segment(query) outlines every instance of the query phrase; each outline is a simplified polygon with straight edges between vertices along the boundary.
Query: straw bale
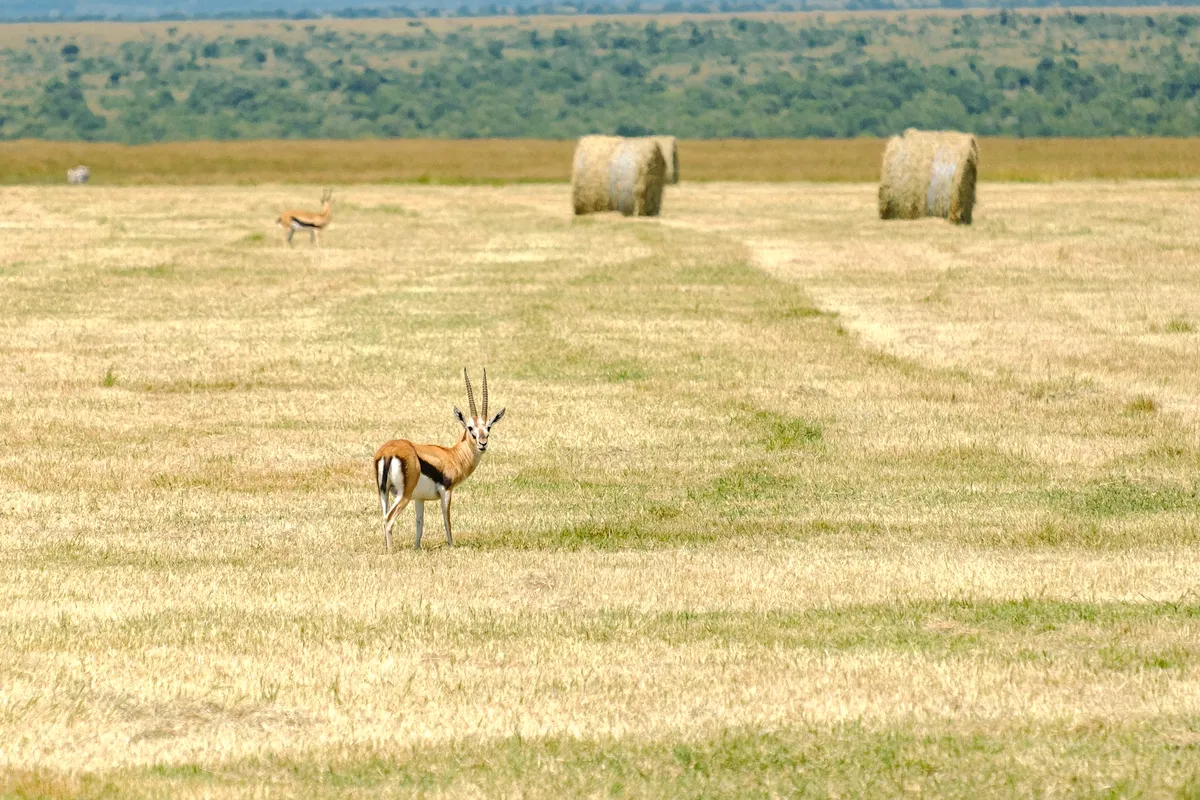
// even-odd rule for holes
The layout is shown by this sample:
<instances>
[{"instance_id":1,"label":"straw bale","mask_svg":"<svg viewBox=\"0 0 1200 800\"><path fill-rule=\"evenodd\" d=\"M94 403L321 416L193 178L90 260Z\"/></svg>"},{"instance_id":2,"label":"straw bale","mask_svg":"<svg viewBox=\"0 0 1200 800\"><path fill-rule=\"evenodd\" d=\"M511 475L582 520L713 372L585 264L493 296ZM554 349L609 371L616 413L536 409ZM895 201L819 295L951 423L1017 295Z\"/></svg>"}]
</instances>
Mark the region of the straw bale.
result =
<instances>
[{"instance_id":1,"label":"straw bale","mask_svg":"<svg viewBox=\"0 0 1200 800\"><path fill-rule=\"evenodd\" d=\"M909 129L901 136L890 137L883 155L879 193L879 211L881 219L917 219L925 217L940 217L956 224L971 224L978 164L978 146L974 135L956 132L922 131Z\"/></svg>"},{"instance_id":2,"label":"straw bale","mask_svg":"<svg viewBox=\"0 0 1200 800\"><path fill-rule=\"evenodd\" d=\"M608 188L609 165L613 154L622 140L620 137L592 135L581 137L576 148L573 161L572 184L574 211L576 215L611 210Z\"/></svg>"},{"instance_id":3,"label":"straw bale","mask_svg":"<svg viewBox=\"0 0 1200 800\"><path fill-rule=\"evenodd\" d=\"M656 216L660 211L665 172L665 161L657 144L651 140L601 136L585 136L580 139L575 152L572 179L573 206L576 215L615 210L627 216Z\"/></svg>"},{"instance_id":4,"label":"straw bale","mask_svg":"<svg viewBox=\"0 0 1200 800\"><path fill-rule=\"evenodd\" d=\"M679 170L677 137L664 135L649 137L657 143L665 161L665 181L669 184L679 184Z\"/></svg>"}]
</instances>

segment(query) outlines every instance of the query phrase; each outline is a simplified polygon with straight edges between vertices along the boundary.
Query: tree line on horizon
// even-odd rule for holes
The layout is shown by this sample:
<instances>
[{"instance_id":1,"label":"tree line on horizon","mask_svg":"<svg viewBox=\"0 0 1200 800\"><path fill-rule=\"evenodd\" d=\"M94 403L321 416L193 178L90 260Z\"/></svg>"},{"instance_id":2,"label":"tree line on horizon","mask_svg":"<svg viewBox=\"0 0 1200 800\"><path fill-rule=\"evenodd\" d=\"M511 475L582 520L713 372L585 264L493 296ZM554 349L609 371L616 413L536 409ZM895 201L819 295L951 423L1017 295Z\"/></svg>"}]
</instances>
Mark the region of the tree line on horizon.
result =
<instances>
[{"instance_id":1,"label":"tree line on horizon","mask_svg":"<svg viewBox=\"0 0 1200 800\"><path fill-rule=\"evenodd\" d=\"M265 33L231 24L220 36L207 36L185 24L129 41L44 36L0 49L0 67L8 78L0 93L0 137L123 142L264 138L475 137L568 138L595 131L631 135L665 132L688 138L856 137L889 135L908 127L967 129L983 135L1038 136L1195 135L1200 129L1200 16L1180 13L1043 13L1002 11L986 15L866 17L779 22L739 18L666 22L628 17L560 27L464 24L439 33L418 19L382 32L285 22Z\"/></svg>"},{"instance_id":2,"label":"tree line on horizon","mask_svg":"<svg viewBox=\"0 0 1200 800\"><path fill-rule=\"evenodd\" d=\"M515 2L488 0L412 0L408 2L380 2L376 0L293 0L284 7L275 0L178 0L167 6L156 0L108 0L102 4L72 0L0 0L0 21L15 22L102 21L175 21L277 19L282 20L432 18L550 15L554 16L683 13L690 14L813 11L880 11L978 8L1020 10L1062 7L1060 0L522 0ZM1161 0L1082 0L1071 4L1071 8L1163 7ZM1187 8L1200 5L1200 0L1171 0L1170 7Z\"/></svg>"}]
</instances>

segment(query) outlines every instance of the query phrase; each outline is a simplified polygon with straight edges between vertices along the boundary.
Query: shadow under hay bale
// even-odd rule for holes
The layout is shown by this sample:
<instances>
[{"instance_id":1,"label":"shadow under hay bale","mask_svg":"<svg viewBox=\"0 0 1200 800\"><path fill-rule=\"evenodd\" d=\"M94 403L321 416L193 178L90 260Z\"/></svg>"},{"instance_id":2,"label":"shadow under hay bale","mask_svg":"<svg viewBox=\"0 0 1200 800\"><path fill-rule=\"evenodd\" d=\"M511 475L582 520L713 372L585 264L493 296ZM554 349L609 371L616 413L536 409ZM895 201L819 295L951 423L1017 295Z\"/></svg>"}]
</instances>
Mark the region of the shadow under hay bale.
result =
<instances>
[{"instance_id":1,"label":"shadow under hay bale","mask_svg":"<svg viewBox=\"0 0 1200 800\"><path fill-rule=\"evenodd\" d=\"M656 216L660 213L665 174L665 161L657 143L648 139L632 139L604 136L585 136L580 139L575 152L572 177L573 206L576 215L608 211L619 211L626 216Z\"/></svg>"},{"instance_id":2,"label":"shadow under hay bale","mask_svg":"<svg viewBox=\"0 0 1200 800\"><path fill-rule=\"evenodd\" d=\"M679 183L679 165L677 139L673 136L654 136L649 138L657 143L665 161L665 183L674 185Z\"/></svg>"},{"instance_id":3,"label":"shadow under hay bale","mask_svg":"<svg viewBox=\"0 0 1200 800\"><path fill-rule=\"evenodd\" d=\"M921 131L909 129L901 136L893 136L888 141L883 155L879 193L879 212L882 219L917 219L925 217L940 217L956 224L971 224L974 204L978 162L978 146L974 135L956 132Z\"/></svg>"}]
</instances>

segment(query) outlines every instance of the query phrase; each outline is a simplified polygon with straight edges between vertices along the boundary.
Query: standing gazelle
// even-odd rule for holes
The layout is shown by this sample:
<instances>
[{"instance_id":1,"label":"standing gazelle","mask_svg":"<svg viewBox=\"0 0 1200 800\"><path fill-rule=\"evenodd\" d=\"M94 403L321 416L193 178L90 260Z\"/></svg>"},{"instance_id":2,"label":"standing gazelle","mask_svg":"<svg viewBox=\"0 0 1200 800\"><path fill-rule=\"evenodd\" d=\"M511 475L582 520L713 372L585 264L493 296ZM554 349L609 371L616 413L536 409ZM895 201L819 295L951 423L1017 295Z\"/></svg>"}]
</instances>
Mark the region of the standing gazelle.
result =
<instances>
[{"instance_id":1,"label":"standing gazelle","mask_svg":"<svg viewBox=\"0 0 1200 800\"><path fill-rule=\"evenodd\" d=\"M424 518L424 501L440 500L447 545L453 546L450 511L453 490L473 473L487 449L490 428L505 415L503 408L488 420L488 389L486 368L483 373L482 392L482 416L477 412L471 383L464 368L464 376L471 414L468 419L456 406L453 413L465 430L457 444L451 447L428 444L415 444L407 440L392 440L381 446L374 455L374 473L384 516L383 529L387 551L391 551L391 528L401 511L412 501L416 501L416 548L420 549ZM396 493L395 503L389 506L389 493Z\"/></svg>"},{"instance_id":2,"label":"standing gazelle","mask_svg":"<svg viewBox=\"0 0 1200 800\"><path fill-rule=\"evenodd\" d=\"M332 189L328 188L323 191L321 198L322 207L320 213L298 210L284 210L277 219L277 223L286 231L286 240L290 247L292 243L292 237L297 230L308 230L310 234L310 243L318 244L319 233L328 225L332 218Z\"/></svg>"}]
</instances>

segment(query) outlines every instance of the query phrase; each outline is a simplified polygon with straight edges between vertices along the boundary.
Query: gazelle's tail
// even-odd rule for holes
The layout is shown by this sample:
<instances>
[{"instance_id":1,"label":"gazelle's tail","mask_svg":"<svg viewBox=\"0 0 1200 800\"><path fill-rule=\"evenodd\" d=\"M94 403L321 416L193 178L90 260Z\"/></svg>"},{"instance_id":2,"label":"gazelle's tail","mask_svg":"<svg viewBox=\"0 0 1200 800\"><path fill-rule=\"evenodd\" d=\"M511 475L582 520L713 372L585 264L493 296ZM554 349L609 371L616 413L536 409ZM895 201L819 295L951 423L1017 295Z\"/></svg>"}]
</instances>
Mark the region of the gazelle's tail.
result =
<instances>
[{"instance_id":1,"label":"gazelle's tail","mask_svg":"<svg viewBox=\"0 0 1200 800\"><path fill-rule=\"evenodd\" d=\"M384 501L385 515L385 524L390 524L406 504L404 500L403 489L398 486L395 503L388 507L386 502L388 495L388 489L393 460L400 464L401 476L405 471L403 459L398 459L394 456L384 456L375 462L376 475L379 492Z\"/></svg>"},{"instance_id":2,"label":"gazelle's tail","mask_svg":"<svg viewBox=\"0 0 1200 800\"><path fill-rule=\"evenodd\" d=\"M375 469L378 489L381 495L386 495L388 482L388 475L390 468L390 457L386 456L375 461Z\"/></svg>"}]
</instances>

